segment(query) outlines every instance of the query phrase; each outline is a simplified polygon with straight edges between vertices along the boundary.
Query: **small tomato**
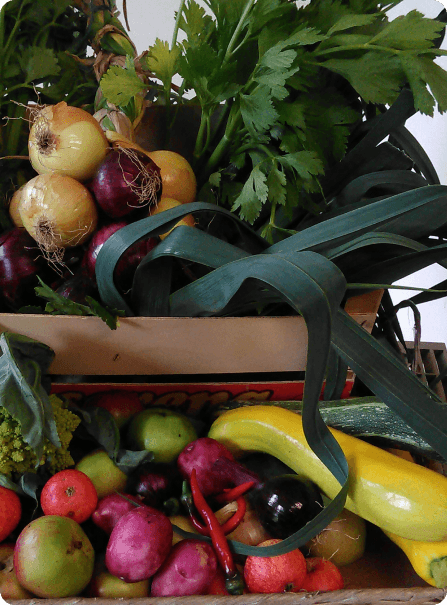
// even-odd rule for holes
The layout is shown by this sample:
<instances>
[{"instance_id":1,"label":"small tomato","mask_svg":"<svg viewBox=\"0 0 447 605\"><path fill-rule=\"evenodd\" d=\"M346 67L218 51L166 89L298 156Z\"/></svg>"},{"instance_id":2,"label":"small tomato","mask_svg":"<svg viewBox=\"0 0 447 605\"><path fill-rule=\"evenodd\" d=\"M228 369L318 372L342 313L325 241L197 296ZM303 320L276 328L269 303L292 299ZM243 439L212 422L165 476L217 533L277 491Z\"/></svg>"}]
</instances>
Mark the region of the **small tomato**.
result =
<instances>
[{"instance_id":1,"label":"small tomato","mask_svg":"<svg viewBox=\"0 0 447 605\"><path fill-rule=\"evenodd\" d=\"M70 518L78 523L82 523L88 519L95 510L98 502L97 492L94 485L89 477L81 471L74 469L68 469L59 472L52 476L44 485L41 493L40 502L44 515L56 515Z\"/></svg>"},{"instance_id":2,"label":"small tomato","mask_svg":"<svg viewBox=\"0 0 447 605\"><path fill-rule=\"evenodd\" d=\"M300 589L310 592L318 591L319 592L324 592L342 589L344 585L342 576L337 566L330 561L319 557L311 557L306 558L307 574Z\"/></svg>"}]
</instances>

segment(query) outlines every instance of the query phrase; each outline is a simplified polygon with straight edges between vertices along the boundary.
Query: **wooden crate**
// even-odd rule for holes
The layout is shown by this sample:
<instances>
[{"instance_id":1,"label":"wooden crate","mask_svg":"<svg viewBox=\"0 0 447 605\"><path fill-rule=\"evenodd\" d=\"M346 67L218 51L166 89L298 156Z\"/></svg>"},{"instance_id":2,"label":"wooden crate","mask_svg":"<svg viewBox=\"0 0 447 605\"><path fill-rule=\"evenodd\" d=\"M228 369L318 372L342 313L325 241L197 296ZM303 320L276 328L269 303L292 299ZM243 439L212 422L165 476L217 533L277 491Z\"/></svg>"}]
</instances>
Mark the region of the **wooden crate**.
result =
<instances>
[{"instance_id":1,"label":"wooden crate","mask_svg":"<svg viewBox=\"0 0 447 605\"><path fill-rule=\"evenodd\" d=\"M7 314L0 314L0 333L6 331L19 333L49 345L57 353L49 373L57 375L107 375L111 376L148 375L171 375L273 373L304 371L307 357L307 329L304 319L298 316L276 317L177 318L173 317L149 317L121 318L117 330L110 330L103 321L95 317ZM375 291L367 294L349 299L346 309L355 320L371 333L383 291Z\"/></svg>"}]
</instances>

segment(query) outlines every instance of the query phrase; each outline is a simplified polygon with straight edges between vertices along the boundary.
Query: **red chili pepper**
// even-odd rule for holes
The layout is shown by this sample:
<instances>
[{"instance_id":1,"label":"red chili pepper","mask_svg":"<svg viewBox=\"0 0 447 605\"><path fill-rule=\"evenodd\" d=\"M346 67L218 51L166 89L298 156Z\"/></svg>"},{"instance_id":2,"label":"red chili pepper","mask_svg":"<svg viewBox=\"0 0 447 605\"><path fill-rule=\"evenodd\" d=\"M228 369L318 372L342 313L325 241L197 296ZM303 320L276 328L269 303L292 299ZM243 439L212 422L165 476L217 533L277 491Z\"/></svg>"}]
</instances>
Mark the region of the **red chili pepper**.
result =
<instances>
[{"instance_id":1,"label":"red chili pepper","mask_svg":"<svg viewBox=\"0 0 447 605\"><path fill-rule=\"evenodd\" d=\"M237 528L241 523L246 512L246 502L242 495L236 499L237 509L233 515L222 525L222 529L225 535L229 534Z\"/></svg>"},{"instance_id":2,"label":"red chili pepper","mask_svg":"<svg viewBox=\"0 0 447 605\"><path fill-rule=\"evenodd\" d=\"M194 504L191 493L188 488L188 484L185 480L183 483L181 500L187 509L192 524L197 532L201 534L201 535L210 536L209 528L198 520L195 515ZM221 526L225 536L233 531L238 527L246 513L246 502L242 495L236 499L237 509L230 518L225 521Z\"/></svg>"},{"instance_id":3,"label":"red chili pepper","mask_svg":"<svg viewBox=\"0 0 447 605\"><path fill-rule=\"evenodd\" d=\"M246 504L245 500L242 496L236 500L237 505L237 509L230 518L225 521L221 526L222 531L226 535L234 531L240 524L246 512ZM191 522L197 532L203 535L210 536L210 532L208 526L204 526L195 516L193 510L189 509L188 511Z\"/></svg>"},{"instance_id":4,"label":"red chili pepper","mask_svg":"<svg viewBox=\"0 0 447 605\"><path fill-rule=\"evenodd\" d=\"M255 481L250 481L239 485L233 488L229 488L222 490L224 491L215 497L216 502L221 503L225 503L233 501L237 499L248 491L255 485Z\"/></svg>"},{"instance_id":5,"label":"red chili pepper","mask_svg":"<svg viewBox=\"0 0 447 605\"><path fill-rule=\"evenodd\" d=\"M233 556L222 528L212 510L201 492L197 481L196 470L193 468L190 478L190 482L193 500L196 507L203 519L209 529L211 540L219 562L225 573L226 577L226 585L231 586L232 594L242 594L242 583L240 582L239 573L234 563Z\"/></svg>"}]
</instances>

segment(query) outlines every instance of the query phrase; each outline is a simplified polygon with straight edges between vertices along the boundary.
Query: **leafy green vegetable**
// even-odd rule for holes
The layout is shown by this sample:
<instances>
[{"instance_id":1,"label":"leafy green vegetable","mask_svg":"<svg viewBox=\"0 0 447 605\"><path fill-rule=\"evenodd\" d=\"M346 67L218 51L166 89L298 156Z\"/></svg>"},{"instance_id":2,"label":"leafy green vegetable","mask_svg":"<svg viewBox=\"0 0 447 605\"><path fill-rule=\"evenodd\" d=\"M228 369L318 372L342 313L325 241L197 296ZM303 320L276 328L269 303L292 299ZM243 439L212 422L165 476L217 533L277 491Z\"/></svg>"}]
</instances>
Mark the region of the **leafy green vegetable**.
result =
<instances>
[{"instance_id":1,"label":"leafy green vegetable","mask_svg":"<svg viewBox=\"0 0 447 605\"><path fill-rule=\"evenodd\" d=\"M124 311L108 308L91 297L86 295L87 306L70 300L59 294L45 284L38 275L38 280L40 285L35 288L36 294L48 301L45 307L45 312L54 315L66 314L67 315L96 316L102 319L108 326L111 330L116 330L119 322L118 317L124 315Z\"/></svg>"},{"instance_id":2,"label":"leafy green vegetable","mask_svg":"<svg viewBox=\"0 0 447 605\"><path fill-rule=\"evenodd\" d=\"M386 11L399 2L382 4L372 0L344 3L334 0L314 0L299 8L286 0L206 0L204 9L194 0L182 0L175 22L187 37L181 43L174 37L172 44L156 39L141 60L143 66L162 82L163 94L154 86L152 92L166 108L167 123L172 127L170 105L200 104L201 122L196 136L193 163L203 194L211 188L216 202L238 214L242 219L257 226L268 241L288 234L282 215L290 218L298 208L317 215L327 209L323 177L349 150L350 138L366 117L380 114L398 99L403 87L409 86L413 97L413 109L429 115L447 110L447 73L434 62L446 52L438 48L445 26L440 20L426 18L417 9L390 21ZM116 67L102 78L101 87L106 97L119 104L119 91L111 89L112 78L119 78L122 91L128 91L126 70ZM169 95L172 79L177 74L184 80L178 91ZM221 128L213 129L211 125L218 109Z\"/></svg>"},{"instance_id":3,"label":"leafy green vegetable","mask_svg":"<svg viewBox=\"0 0 447 605\"><path fill-rule=\"evenodd\" d=\"M139 93L146 90L147 87L138 76L133 62L128 60L125 69L115 66L111 66L101 80L101 87L104 94L110 102L120 106L125 106Z\"/></svg>"},{"instance_id":4,"label":"leafy green vegetable","mask_svg":"<svg viewBox=\"0 0 447 605\"><path fill-rule=\"evenodd\" d=\"M113 461L123 472L127 474L133 469L145 461L149 461L153 459L153 453L147 450L135 451L128 450L120 448L120 432L113 417L108 410L98 407L91 406L84 409L72 404L73 411L77 413L81 422L81 428L85 430L94 443L96 447L102 447Z\"/></svg>"},{"instance_id":5,"label":"leafy green vegetable","mask_svg":"<svg viewBox=\"0 0 447 605\"><path fill-rule=\"evenodd\" d=\"M0 374L2 378L0 384L0 400L1 404L11 416L20 422L23 438L29 445L39 459L43 452L44 437L59 448L60 443L52 409L48 394L42 383L42 376L46 374L54 357L54 351L43 344L21 335L4 332L0 336L0 348L2 354L0 358Z\"/></svg>"}]
</instances>

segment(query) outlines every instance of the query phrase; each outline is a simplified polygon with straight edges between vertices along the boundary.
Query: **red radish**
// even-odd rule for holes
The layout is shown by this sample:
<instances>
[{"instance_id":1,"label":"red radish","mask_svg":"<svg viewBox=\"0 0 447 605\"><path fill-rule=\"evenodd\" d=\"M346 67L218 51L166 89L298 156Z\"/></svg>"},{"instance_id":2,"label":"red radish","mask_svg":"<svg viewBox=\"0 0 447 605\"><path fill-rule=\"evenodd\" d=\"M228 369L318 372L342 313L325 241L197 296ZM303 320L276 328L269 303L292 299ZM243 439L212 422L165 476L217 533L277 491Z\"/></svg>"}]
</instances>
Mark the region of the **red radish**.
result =
<instances>
[{"instance_id":1,"label":"red radish","mask_svg":"<svg viewBox=\"0 0 447 605\"><path fill-rule=\"evenodd\" d=\"M175 544L165 562L153 577L151 587L151 596L156 597L197 595L207 594L217 570L217 559L212 546L205 542L195 539L186 539Z\"/></svg>"},{"instance_id":2,"label":"red radish","mask_svg":"<svg viewBox=\"0 0 447 605\"><path fill-rule=\"evenodd\" d=\"M138 507L122 516L115 525L110 536L106 551L105 560L108 571L126 582L138 582L149 578L155 574L164 562L171 550L173 533L172 525L168 517L160 511L149 507Z\"/></svg>"},{"instance_id":3,"label":"red radish","mask_svg":"<svg viewBox=\"0 0 447 605\"><path fill-rule=\"evenodd\" d=\"M89 185L90 189L93 193L98 204L107 215L114 218L118 218L128 215L138 208L148 205L155 205L161 193L161 183L160 169L148 156L134 149L115 149L106 156Z\"/></svg>"},{"instance_id":4,"label":"red radish","mask_svg":"<svg viewBox=\"0 0 447 605\"><path fill-rule=\"evenodd\" d=\"M107 533L110 534L120 518L125 514L135 509L137 504L141 505L141 501L135 496L125 493L122 495L119 493L112 493L99 500L96 509L93 513L91 518L95 525L99 527ZM128 500L132 500L135 504L134 504Z\"/></svg>"},{"instance_id":5,"label":"red radish","mask_svg":"<svg viewBox=\"0 0 447 605\"><path fill-rule=\"evenodd\" d=\"M319 592L324 592L342 589L344 585L343 578L337 566L330 561L319 557L310 557L306 559L307 574L300 589L310 592L318 591Z\"/></svg>"},{"instance_id":6,"label":"red radish","mask_svg":"<svg viewBox=\"0 0 447 605\"><path fill-rule=\"evenodd\" d=\"M196 470L199 487L204 496L214 495L222 492L225 488L252 480L259 484L258 477L240 464L235 461L233 455L224 445L209 437L202 437L188 444L178 456L177 463L181 475L188 480L194 467Z\"/></svg>"}]
</instances>

